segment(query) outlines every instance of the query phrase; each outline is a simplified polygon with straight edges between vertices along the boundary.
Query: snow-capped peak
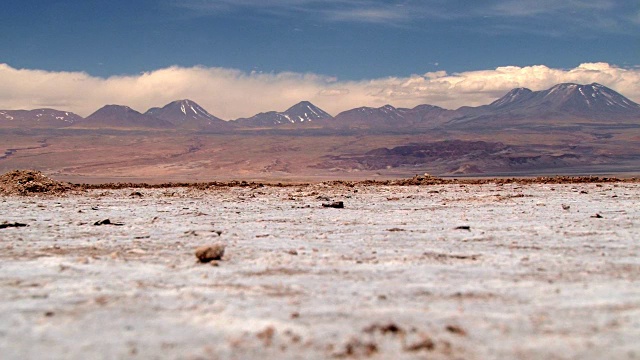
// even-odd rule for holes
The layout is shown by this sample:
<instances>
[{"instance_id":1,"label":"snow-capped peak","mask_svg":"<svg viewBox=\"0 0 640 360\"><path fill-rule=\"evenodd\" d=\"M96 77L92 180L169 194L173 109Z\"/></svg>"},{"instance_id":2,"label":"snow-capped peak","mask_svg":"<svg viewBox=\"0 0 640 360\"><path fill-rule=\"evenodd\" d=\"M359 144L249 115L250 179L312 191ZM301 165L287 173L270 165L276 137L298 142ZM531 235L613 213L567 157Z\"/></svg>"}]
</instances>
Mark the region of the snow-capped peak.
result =
<instances>
[{"instance_id":1,"label":"snow-capped peak","mask_svg":"<svg viewBox=\"0 0 640 360\"><path fill-rule=\"evenodd\" d=\"M219 124L222 120L212 115L199 105L191 100L185 99L174 101L161 108L158 107L149 109L145 114L169 121L176 125L180 125L193 122L201 124L209 125L215 122Z\"/></svg>"},{"instance_id":2,"label":"snow-capped peak","mask_svg":"<svg viewBox=\"0 0 640 360\"><path fill-rule=\"evenodd\" d=\"M539 116L546 113L556 117L560 114L568 114L586 119L611 119L614 114L633 118L640 110L640 106L611 89L597 83L586 84L562 83L554 86L546 90L534 91L522 88L514 89L499 99L490 104L489 108L502 112L517 113L521 116Z\"/></svg>"},{"instance_id":3,"label":"snow-capped peak","mask_svg":"<svg viewBox=\"0 0 640 360\"><path fill-rule=\"evenodd\" d=\"M490 104L490 106L495 107L501 107L518 102L522 101L533 93L531 89L520 87L522 88L515 88L510 91L505 95L499 99Z\"/></svg>"},{"instance_id":4,"label":"snow-capped peak","mask_svg":"<svg viewBox=\"0 0 640 360\"><path fill-rule=\"evenodd\" d=\"M279 114L290 122L294 123L297 122L310 122L324 119L331 118L331 115L330 115L310 102L308 101L301 101L301 102L291 107L285 111Z\"/></svg>"}]
</instances>

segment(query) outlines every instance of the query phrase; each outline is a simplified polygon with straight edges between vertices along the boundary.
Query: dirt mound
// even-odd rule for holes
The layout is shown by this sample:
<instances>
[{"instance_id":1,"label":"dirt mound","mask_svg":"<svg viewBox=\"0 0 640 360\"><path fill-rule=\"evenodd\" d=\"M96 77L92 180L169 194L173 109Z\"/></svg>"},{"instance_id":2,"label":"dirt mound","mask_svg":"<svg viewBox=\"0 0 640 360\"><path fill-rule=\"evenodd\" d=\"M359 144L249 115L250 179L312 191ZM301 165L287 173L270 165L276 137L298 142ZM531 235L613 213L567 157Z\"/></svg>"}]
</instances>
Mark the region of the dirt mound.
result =
<instances>
[{"instance_id":1,"label":"dirt mound","mask_svg":"<svg viewBox=\"0 0 640 360\"><path fill-rule=\"evenodd\" d=\"M471 164L463 164L459 166L459 167L451 169L447 175L459 175L478 174L482 174L483 172L478 166Z\"/></svg>"},{"instance_id":2,"label":"dirt mound","mask_svg":"<svg viewBox=\"0 0 640 360\"><path fill-rule=\"evenodd\" d=\"M47 177L38 171L30 170L16 170L0 175L0 195L20 195L25 196L39 194L45 194L58 195L72 189L74 185L67 183L59 182Z\"/></svg>"}]
</instances>

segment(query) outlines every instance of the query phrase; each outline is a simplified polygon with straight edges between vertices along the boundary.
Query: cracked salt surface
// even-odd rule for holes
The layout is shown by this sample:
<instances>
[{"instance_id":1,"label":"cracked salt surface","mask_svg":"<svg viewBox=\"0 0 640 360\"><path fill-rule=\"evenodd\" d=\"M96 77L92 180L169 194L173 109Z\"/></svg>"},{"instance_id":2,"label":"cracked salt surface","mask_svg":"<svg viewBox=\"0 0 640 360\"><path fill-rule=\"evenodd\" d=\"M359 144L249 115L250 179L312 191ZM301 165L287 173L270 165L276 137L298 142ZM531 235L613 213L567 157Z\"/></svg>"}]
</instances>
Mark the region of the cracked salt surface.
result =
<instances>
[{"instance_id":1,"label":"cracked salt surface","mask_svg":"<svg viewBox=\"0 0 640 360\"><path fill-rule=\"evenodd\" d=\"M636 358L640 356L640 208L639 184L501 185L404 187L382 186L332 187L321 184L312 186L214 189L205 191L183 188L151 190L141 189L142 198L130 198L130 190L92 190L80 195L44 198L1 197L2 221L26 223L29 227L0 229L0 351L5 359L56 358L318 358L424 358L447 359ZM215 266L196 263L195 247L217 242L226 243L225 258ZM323 196L345 203L345 209L322 208ZM94 226L94 222L108 218L124 226Z\"/></svg>"}]
</instances>

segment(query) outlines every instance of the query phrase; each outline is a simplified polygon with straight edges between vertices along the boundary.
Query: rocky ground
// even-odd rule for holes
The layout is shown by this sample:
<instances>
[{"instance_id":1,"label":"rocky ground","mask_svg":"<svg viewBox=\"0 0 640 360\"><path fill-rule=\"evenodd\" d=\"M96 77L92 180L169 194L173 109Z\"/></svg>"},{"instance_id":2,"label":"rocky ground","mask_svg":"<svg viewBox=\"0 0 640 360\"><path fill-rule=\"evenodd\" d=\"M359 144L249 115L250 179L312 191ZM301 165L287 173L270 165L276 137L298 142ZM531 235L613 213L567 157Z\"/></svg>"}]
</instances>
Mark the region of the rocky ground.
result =
<instances>
[{"instance_id":1,"label":"rocky ground","mask_svg":"<svg viewBox=\"0 0 640 360\"><path fill-rule=\"evenodd\" d=\"M355 358L504 359L631 359L640 357L640 207L640 185L636 182L555 183L491 183L479 184L394 185L337 183L279 187L263 186L85 189L70 187L54 196L45 192L22 197L15 192L0 198L0 350L4 359L66 358L295 359ZM221 259L203 263L195 257L197 247L215 244L225 249ZM328 206L343 201L344 208Z\"/></svg>"}]
</instances>

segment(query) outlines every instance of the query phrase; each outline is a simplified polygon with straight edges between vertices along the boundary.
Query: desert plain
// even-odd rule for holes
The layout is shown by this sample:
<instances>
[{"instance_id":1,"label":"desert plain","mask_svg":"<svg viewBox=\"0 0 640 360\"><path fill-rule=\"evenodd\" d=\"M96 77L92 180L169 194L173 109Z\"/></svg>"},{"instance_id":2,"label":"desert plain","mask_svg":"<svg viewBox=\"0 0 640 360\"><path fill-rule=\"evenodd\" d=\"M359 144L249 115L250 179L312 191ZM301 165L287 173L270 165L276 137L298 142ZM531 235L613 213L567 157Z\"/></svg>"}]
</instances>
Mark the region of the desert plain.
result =
<instances>
[{"instance_id":1,"label":"desert plain","mask_svg":"<svg viewBox=\"0 0 640 360\"><path fill-rule=\"evenodd\" d=\"M162 187L88 186L55 194L5 195L1 197L0 262L0 349L5 359L106 359L137 358L202 359L324 359L328 358L415 359L632 359L640 357L640 207L640 184L634 179L579 181L532 181L426 182L421 185L342 181L276 185L249 183L203 186ZM218 243L226 248L222 259L201 264L194 254L197 247ZM344 208L325 206L342 201Z\"/></svg>"}]
</instances>

